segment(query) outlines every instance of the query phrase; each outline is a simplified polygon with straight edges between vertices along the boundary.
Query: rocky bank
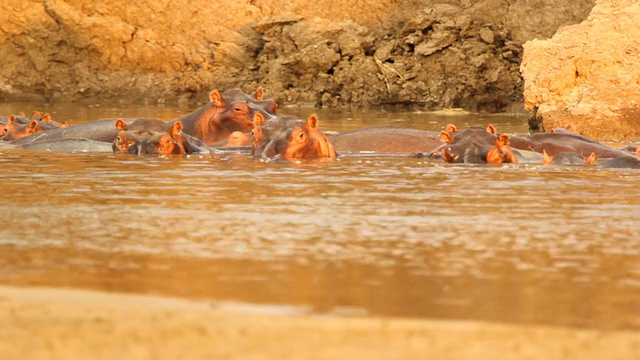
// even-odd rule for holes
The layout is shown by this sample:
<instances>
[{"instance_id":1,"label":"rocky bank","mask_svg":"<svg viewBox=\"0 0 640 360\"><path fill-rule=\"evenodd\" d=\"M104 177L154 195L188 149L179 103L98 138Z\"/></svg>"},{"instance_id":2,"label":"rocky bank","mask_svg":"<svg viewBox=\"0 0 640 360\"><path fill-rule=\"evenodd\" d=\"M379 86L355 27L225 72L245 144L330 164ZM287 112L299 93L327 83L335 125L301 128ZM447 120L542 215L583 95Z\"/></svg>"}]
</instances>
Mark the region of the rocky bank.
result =
<instances>
[{"instance_id":1,"label":"rocky bank","mask_svg":"<svg viewBox=\"0 0 640 360\"><path fill-rule=\"evenodd\" d=\"M532 125L547 130L574 124L580 133L597 139L633 139L640 136L640 30L640 3L634 0L598 0L591 13L585 21L577 25L564 27L548 40L532 40L524 44L524 56L521 68L524 79L524 97L526 110L536 110L536 118Z\"/></svg>"},{"instance_id":2,"label":"rocky bank","mask_svg":"<svg viewBox=\"0 0 640 360\"><path fill-rule=\"evenodd\" d=\"M548 38L561 26L585 20L594 1L440 0L375 0L363 2L356 0L241 0L230 2L219 0L115 0L103 3L86 0L3 0L0 4L0 101L26 100L108 102L141 102L160 103L177 100L202 102L209 90L239 87L249 92L261 85L268 96L282 103L309 103L319 106L365 106L383 104L406 104L425 110L456 107L474 111L502 111L515 104L521 107L523 84L519 72L523 42L535 38Z\"/></svg>"}]
</instances>

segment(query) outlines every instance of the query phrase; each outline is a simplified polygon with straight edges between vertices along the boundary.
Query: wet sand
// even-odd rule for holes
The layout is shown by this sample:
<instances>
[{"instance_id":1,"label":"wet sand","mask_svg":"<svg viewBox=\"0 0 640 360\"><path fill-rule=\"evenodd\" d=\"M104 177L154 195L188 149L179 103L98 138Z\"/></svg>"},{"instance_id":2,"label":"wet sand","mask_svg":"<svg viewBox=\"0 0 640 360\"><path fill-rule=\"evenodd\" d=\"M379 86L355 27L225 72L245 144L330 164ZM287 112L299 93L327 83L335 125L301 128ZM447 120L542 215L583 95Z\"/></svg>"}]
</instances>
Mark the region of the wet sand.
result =
<instances>
[{"instance_id":1,"label":"wet sand","mask_svg":"<svg viewBox=\"0 0 640 360\"><path fill-rule=\"evenodd\" d=\"M219 306L211 303L161 297L51 288L27 288L0 286L0 359L260 359L554 359L640 359L640 333L629 331L603 331L541 326L526 326L466 321L444 321L357 317L329 317L290 312L275 314L237 306Z\"/></svg>"}]
</instances>

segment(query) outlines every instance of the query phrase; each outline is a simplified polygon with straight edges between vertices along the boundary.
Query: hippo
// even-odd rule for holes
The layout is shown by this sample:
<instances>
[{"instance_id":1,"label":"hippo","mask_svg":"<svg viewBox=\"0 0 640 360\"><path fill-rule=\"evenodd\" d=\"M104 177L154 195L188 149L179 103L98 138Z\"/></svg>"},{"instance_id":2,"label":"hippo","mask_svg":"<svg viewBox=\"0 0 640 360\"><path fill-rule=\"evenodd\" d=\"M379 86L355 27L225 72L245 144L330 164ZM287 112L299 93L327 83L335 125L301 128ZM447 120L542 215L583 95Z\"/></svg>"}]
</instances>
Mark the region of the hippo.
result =
<instances>
[{"instance_id":1,"label":"hippo","mask_svg":"<svg viewBox=\"0 0 640 360\"><path fill-rule=\"evenodd\" d=\"M621 168L640 169L640 159L638 156L628 155L627 156L619 157L611 159L597 166L600 168Z\"/></svg>"},{"instance_id":2,"label":"hippo","mask_svg":"<svg viewBox=\"0 0 640 360\"><path fill-rule=\"evenodd\" d=\"M268 114L272 115L276 115L277 111L277 104L274 100L270 99L263 99L263 90L260 86L253 96L247 94L243 92L239 89L230 89L222 93L223 98L230 103L239 102L244 102L253 105L255 109L261 109L264 115Z\"/></svg>"},{"instance_id":3,"label":"hippo","mask_svg":"<svg viewBox=\"0 0 640 360\"><path fill-rule=\"evenodd\" d=\"M196 138L191 137L182 133L183 125L181 121L176 121L171 124L162 120L153 118L140 118L128 124L122 119L117 119L114 124L118 133L112 144L112 149L114 153L152 154L188 154L205 152L201 147L203 144Z\"/></svg>"},{"instance_id":4,"label":"hippo","mask_svg":"<svg viewBox=\"0 0 640 360\"><path fill-rule=\"evenodd\" d=\"M510 140L510 136L507 134L500 134L496 140L495 145L489 149L485 157L486 162L491 164L514 163L519 162L509 146Z\"/></svg>"},{"instance_id":5,"label":"hippo","mask_svg":"<svg viewBox=\"0 0 640 360\"><path fill-rule=\"evenodd\" d=\"M39 150L52 152L75 153L84 152L109 153L113 150L110 143L86 139L84 138L64 138L62 139L57 139L25 144L16 147L19 148L33 150Z\"/></svg>"},{"instance_id":6,"label":"hippo","mask_svg":"<svg viewBox=\"0 0 640 360\"><path fill-rule=\"evenodd\" d=\"M367 127L340 133L329 138L337 152L341 154L354 153L403 154L411 154L428 151L442 143L438 132L390 126L378 126L374 127Z\"/></svg>"},{"instance_id":7,"label":"hippo","mask_svg":"<svg viewBox=\"0 0 640 360\"><path fill-rule=\"evenodd\" d=\"M496 143L498 139L495 127L490 124L486 127L475 126L459 131L442 131L440 134L441 144L428 151L424 156L437 158L442 157L446 162L465 163L486 163L486 154Z\"/></svg>"},{"instance_id":8,"label":"hippo","mask_svg":"<svg viewBox=\"0 0 640 360\"><path fill-rule=\"evenodd\" d=\"M278 107L273 100L263 100L261 88L254 96L244 94L238 90L232 89L224 93L229 95L230 100L226 100L216 89L209 96L215 100L215 104L211 102L192 113L166 123L168 127L177 121L181 121L183 125L182 136L188 139L190 143L195 144L199 147L205 144L201 141L194 137L209 139L212 134L214 139L224 140L234 131L239 130L248 133L252 128L251 117L253 113L260 112L269 118L275 116L272 112ZM95 120L61 129L54 129L35 134L16 140L16 145L24 145L30 143L50 141L57 139L70 138L83 138L111 143L115 140L121 130L114 128L114 122L118 118L106 118ZM127 124L135 120L134 118L122 118ZM209 122L213 123L213 130L209 129ZM255 99L256 94L261 99ZM243 99L237 102L233 99Z\"/></svg>"},{"instance_id":9,"label":"hippo","mask_svg":"<svg viewBox=\"0 0 640 360\"><path fill-rule=\"evenodd\" d=\"M336 158L337 154L332 144L323 133L318 130L318 118L316 114L311 114L305 121L294 116L279 116L262 124L260 134L256 139L257 143L254 156L262 158L307 159Z\"/></svg>"},{"instance_id":10,"label":"hippo","mask_svg":"<svg viewBox=\"0 0 640 360\"><path fill-rule=\"evenodd\" d=\"M575 165L595 165L596 155L593 151L588 157L584 157L578 153L572 152L564 152L558 153L553 156L548 155L544 149L543 152L543 156L542 160L543 164Z\"/></svg>"},{"instance_id":11,"label":"hippo","mask_svg":"<svg viewBox=\"0 0 640 360\"><path fill-rule=\"evenodd\" d=\"M222 94L217 90L212 90L209 96L210 102L193 112L170 122L181 121L184 127L183 132L199 139L206 145L211 145L226 140L235 131L247 133L253 129L253 114L259 113L268 118L274 117L277 106L273 100L262 100L262 94L261 90L256 94L260 99L243 93L236 89L231 89Z\"/></svg>"},{"instance_id":12,"label":"hippo","mask_svg":"<svg viewBox=\"0 0 640 360\"><path fill-rule=\"evenodd\" d=\"M57 122L52 120L51 115L48 113L42 114L38 111L34 111L30 117L27 117L24 112L20 112L19 115L13 115L15 124L23 125L27 125L33 120L46 123L43 127L44 131L51 128L67 127L69 125L66 121L62 123ZM9 117L0 117L0 132L4 133L5 128Z\"/></svg>"},{"instance_id":13,"label":"hippo","mask_svg":"<svg viewBox=\"0 0 640 360\"><path fill-rule=\"evenodd\" d=\"M625 149L632 153L627 155L611 159L599 165L598 167L603 168L623 168L640 169L640 146L630 146Z\"/></svg>"},{"instance_id":14,"label":"hippo","mask_svg":"<svg viewBox=\"0 0 640 360\"><path fill-rule=\"evenodd\" d=\"M253 138L252 133L245 133L238 131L234 131L229 137L220 147L247 147L252 146L253 142Z\"/></svg>"},{"instance_id":15,"label":"hippo","mask_svg":"<svg viewBox=\"0 0 640 360\"><path fill-rule=\"evenodd\" d=\"M3 133L2 140L9 141L17 140L25 137L34 134L48 130L59 128L59 125L52 123L48 114L43 120L32 119L25 124L20 124L13 115L9 116L5 125ZM22 115L20 118L23 119Z\"/></svg>"},{"instance_id":16,"label":"hippo","mask_svg":"<svg viewBox=\"0 0 640 360\"><path fill-rule=\"evenodd\" d=\"M43 131L43 129L39 126L37 120L32 120L26 124L21 124L17 123L15 117L12 115L8 117L8 118L3 130L2 140L7 141L11 141L19 139L35 133Z\"/></svg>"},{"instance_id":17,"label":"hippo","mask_svg":"<svg viewBox=\"0 0 640 360\"><path fill-rule=\"evenodd\" d=\"M91 140L112 143L118 135L119 130L114 127L114 123L118 118L106 118L91 121L86 123L69 126L65 128L61 128L49 130L28 136L15 141L14 144L19 145L23 145L40 142L46 142L59 139L70 138L83 138ZM123 118L124 121L128 123L135 121L135 118Z\"/></svg>"},{"instance_id":18,"label":"hippo","mask_svg":"<svg viewBox=\"0 0 640 360\"><path fill-rule=\"evenodd\" d=\"M460 131L445 131L441 132L441 138L444 144L428 153L432 157L440 153L443 160L451 163L494 164L526 162L534 162L540 158L536 156L531 156L530 152L522 152L514 151L510 146L510 137L507 133L498 135L494 125L490 124L486 127L473 127Z\"/></svg>"},{"instance_id":19,"label":"hippo","mask_svg":"<svg viewBox=\"0 0 640 360\"><path fill-rule=\"evenodd\" d=\"M584 136L566 131L559 132L540 133L512 136L510 146L515 149L529 150L542 153L544 149L549 156L554 156L559 153L564 152L571 152L580 154L584 157L588 157L591 153L595 153L597 158L614 158L627 155L625 151L612 148L605 145L601 144L594 140Z\"/></svg>"}]
</instances>

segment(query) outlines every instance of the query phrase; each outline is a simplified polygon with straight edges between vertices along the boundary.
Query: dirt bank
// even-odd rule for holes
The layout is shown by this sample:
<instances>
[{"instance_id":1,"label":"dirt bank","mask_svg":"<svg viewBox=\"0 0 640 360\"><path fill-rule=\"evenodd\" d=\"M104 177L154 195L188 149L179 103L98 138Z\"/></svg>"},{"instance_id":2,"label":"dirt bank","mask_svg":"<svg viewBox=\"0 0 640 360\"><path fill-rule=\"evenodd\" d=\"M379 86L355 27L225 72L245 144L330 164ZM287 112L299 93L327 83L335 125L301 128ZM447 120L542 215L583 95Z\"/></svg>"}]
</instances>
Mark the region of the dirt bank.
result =
<instances>
[{"instance_id":1,"label":"dirt bank","mask_svg":"<svg viewBox=\"0 0 640 360\"><path fill-rule=\"evenodd\" d=\"M410 104L429 109L461 107L471 110L497 111L522 102L522 83L518 70L522 54L521 44L534 37L549 38L560 26L583 21L594 2L489 0L410 1L378 0L368 2L328 0L314 2L312 7L307 0L241 0L230 3L219 0L116 0L101 4L86 0L5 0L0 5L0 51L3 55L0 70L0 101L35 99L101 102L116 100L126 102L202 101L210 89L238 87L251 91L261 84L269 96L282 103L308 102L320 106L364 106L383 103Z\"/></svg>"},{"instance_id":2,"label":"dirt bank","mask_svg":"<svg viewBox=\"0 0 640 360\"><path fill-rule=\"evenodd\" d=\"M640 346L640 334L631 332L607 332L538 326L532 327L505 325L478 322L326 317L298 315L272 315L229 307L217 309L210 304L158 297L100 293L91 291L38 288L20 288L0 286L0 359L111 359L115 358L138 359L214 358L239 359L476 359L494 358L527 360L532 359L637 359L637 350Z\"/></svg>"}]
</instances>

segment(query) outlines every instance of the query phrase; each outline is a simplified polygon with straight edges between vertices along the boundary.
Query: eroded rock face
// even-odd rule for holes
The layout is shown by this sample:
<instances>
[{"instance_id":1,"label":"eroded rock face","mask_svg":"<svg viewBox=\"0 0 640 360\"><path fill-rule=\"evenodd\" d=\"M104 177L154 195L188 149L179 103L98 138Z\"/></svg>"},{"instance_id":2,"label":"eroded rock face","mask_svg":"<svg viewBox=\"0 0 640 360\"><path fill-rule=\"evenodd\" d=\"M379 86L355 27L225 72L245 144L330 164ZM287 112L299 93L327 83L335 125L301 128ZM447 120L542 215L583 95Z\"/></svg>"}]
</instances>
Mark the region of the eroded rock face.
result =
<instances>
[{"instance_id":1,"label":"eroded rock face","mask_svg":"<svg viewBox=\"0 0 640 360\"><path fill-rule=\"evenodd\" d=\"M522 100L522 82L519 73L523 42L536 36L549 37L559 26L584 20L593 1L574 1L536 0L524 2L509 0L413 0L400 2L389 0L358 1L330 0L309 4L308 0L240 0L232 2L217 0L115 0L104 3L86 0L3 0L0 4L0 52L3 56L0 71L0 100L25 100L29 99L105 101L109 100L159 102L194 99L199 102L212 89L242 88L249 92L262 85L269 97L283 103L307 102L320 106L364 106L382 104L408 104L428 109L462 107L471 110L499 111Z\"/></svg>"},{"instance_id":2,"label":"eroded rock face","mask_svg":"<svg viewBox=\"0 0 640 360\"><path fill-rule=\"evenodd\" d=\"M524 44L524 56L521 69L524 80L525 109L537 111L537 116L542 127L547 130L575 124L579 132L587 136L603 140L640 137L640 33L638 29L640 22L640 4L633 0L599 0L589 16L583 23L563 28L549 40L533 40Z\"/></svg>"}]
</instances>

